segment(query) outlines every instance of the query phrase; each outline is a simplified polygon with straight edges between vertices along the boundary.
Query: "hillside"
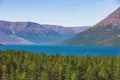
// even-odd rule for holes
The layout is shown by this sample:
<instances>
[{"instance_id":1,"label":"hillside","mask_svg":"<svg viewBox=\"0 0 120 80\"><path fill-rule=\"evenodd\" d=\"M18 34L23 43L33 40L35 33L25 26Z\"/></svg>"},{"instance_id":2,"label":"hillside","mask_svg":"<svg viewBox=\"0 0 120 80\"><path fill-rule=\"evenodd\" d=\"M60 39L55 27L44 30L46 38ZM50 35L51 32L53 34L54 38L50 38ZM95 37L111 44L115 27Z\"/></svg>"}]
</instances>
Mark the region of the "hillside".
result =
<instances>
[{"instance_id":1,"label":"hillside","mask_svg":"<svg viewBox=\"0 0 120 80\"><path fill-rule=\"evenodd\" d=\"M42 25L37 23L29 22L12 22L4 21L0 21L0 42L4 43L5 44L49 44L57 42L70 38L74 36L80 32L81 32L89 28L90 27L83 27L85 28L81 27L83 28L79 27L66 27L55 25Z\"/></svg>"},{"instance_id":2,"label":"hillside","mask_svg":"<svg viewBox=\"0 0 120 80\"><path fill-rule=\"evenodd\" d=\"M97 24L91 28L87 30L83 31L85 32L80 33L76 36L73 38L66 40L63 42L62 43L62 44L67 45L100 45L113 46L120 45L120 8L118 8L118 9L108 16L108 17L101 21Z\"/></svg>"}]
</instances>

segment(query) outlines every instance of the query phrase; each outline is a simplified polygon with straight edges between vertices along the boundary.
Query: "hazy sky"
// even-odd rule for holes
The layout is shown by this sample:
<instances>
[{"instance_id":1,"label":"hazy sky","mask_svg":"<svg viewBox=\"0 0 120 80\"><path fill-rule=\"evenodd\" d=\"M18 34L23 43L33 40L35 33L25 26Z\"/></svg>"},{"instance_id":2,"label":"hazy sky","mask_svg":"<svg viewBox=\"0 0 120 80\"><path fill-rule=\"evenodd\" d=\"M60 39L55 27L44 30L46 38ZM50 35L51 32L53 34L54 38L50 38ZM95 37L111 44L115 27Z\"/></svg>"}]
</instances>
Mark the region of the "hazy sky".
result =
<instances>
[{"instance_id":1,"label":"hazy sky","mask_svg":"<svg viewBox=\"0 0 120 80\"><path fill-rule=\"evenodd\" d=\"M115 0L0 0L0 20L15 21L29 21L36 22L42 24L51 24L67 26L79 26L90 25L94 25L104 18L119 7L119 6Z\"/></svg>"}]
</instances>

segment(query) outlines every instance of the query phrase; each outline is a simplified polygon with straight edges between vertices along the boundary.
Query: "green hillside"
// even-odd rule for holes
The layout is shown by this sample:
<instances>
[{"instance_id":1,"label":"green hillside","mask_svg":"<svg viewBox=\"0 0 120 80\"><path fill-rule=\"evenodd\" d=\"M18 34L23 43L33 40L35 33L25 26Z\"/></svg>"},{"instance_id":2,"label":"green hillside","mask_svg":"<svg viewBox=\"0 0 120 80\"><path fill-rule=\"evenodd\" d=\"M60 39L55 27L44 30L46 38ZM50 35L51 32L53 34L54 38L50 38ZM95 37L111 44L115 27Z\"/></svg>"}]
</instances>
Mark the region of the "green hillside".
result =
<instances>
[{"instance_id":1,"label":"green hillside","mask_svg":"<svg viewBox=\"0 0 120 80\"><path fill-rule=\"evenodd\" d=\"M63 42L62 43L62 44L69 45L106 45L107 46L120 45L120 26L112 26L110 23L109 25L103 26L101 26L93 27L79 34L73 38L65 41Z\"/></svg>"}]
</instances>

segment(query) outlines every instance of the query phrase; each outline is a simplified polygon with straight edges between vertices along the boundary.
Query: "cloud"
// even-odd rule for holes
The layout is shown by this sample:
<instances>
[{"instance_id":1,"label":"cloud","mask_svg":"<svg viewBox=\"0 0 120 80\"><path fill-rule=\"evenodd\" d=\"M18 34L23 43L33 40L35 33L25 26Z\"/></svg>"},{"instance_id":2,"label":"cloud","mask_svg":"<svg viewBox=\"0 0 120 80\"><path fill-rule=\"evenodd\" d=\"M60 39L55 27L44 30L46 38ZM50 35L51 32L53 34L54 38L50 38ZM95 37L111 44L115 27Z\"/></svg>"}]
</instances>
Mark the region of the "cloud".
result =
<instances>
[{"instance_id":1,"label":"cloud","mask_svg":"<svg viewBox=\"0 0 120 80\"><path fill-rule=\"evenodd\" d=\"M65 7L80 7L80 3L72 3L70 4L64 4Z\"/></svg>"},{"instance_id":2,"label":"cloud","mask_svg":"<svg viewBox=\"0 0 120 80\"><path fill-rule=\"evenodd\" d=\"M75 12L77 10L75 9L70 9L70 12Z\"/></svg>"},{"instance_id":3,"label":"cloud","mask_svg":"<svg viewBox=\"0 0 120 80\"><path fill-rule=\"evenodd\" d=\"M100 6L100 2L97 2L96 5L99 6Z\"/></svg>"},{"instance_id":4,"label":"cloud","mask_svg":"<svg viewBox=\"0 0 120 80\"><path fill-rule=\"evenodd\" d=\"M78 8L80 7L80 3L72 3L70 4L64 4L64 7L68 7L69 11L71 12L75 12L77 9Z\"/></svg>"},{"instance_id":5,"label":"cloud","mask_svg":"<svg viewBox=\"0 0 120 80\"><path fill-rule=\"evenodd\" d=\"M70 4L70 6L75 7L80 7L80 4L78 3L72 3L74 4Z\"/></svg>"}]
</instances>

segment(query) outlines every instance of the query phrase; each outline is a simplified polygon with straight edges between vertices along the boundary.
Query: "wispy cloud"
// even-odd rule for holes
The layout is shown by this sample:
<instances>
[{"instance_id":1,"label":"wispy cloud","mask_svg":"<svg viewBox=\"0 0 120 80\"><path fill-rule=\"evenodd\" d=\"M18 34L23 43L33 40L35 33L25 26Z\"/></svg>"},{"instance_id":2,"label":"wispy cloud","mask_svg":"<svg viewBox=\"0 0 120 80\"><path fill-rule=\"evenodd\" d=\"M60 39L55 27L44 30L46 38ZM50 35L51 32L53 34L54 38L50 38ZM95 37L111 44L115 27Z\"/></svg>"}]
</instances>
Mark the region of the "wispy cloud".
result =
<instances>
[{"instance_id":1,"label":"wispy cloud","mask_svg":"<svg viewBox=\"0 0 120 80\"><path fill-rule=\"evenodd\" d=\"M100 6L100 2L97 2L96 5L99 6Z\"/></svg>"},{"instance_id":2,"label":"wispy cloud","mask_svg":"<svg viewBox=\"0 0 120 80\"><path fill-rule=\"evenodd\" d=\"M77 9L78 8L80 7L80 3L72 3L70 4L64 4L65 7L69 7L69 11L71 12L75 12Z\"/></svg>"},{"instance_id":3,"label":"wispy cloud","mask_svg":"<svg viewBox=\"0 0 120 80\"><path fill-rule=\"evenodd\" d=\"M80 7L80 4L78 3L73 3L69 4L64 4L65 7Z\"/></svg>"},{"instance_id":4,"label":"wispy cloud","mask_svg":"<svg viewBox=\"0 0 120 80\"><path fill-rule=\"evenodd\" d=\"M69 5L72 7L80 7L80 3L74 3Z\"/></svg>"}]
</instances>

